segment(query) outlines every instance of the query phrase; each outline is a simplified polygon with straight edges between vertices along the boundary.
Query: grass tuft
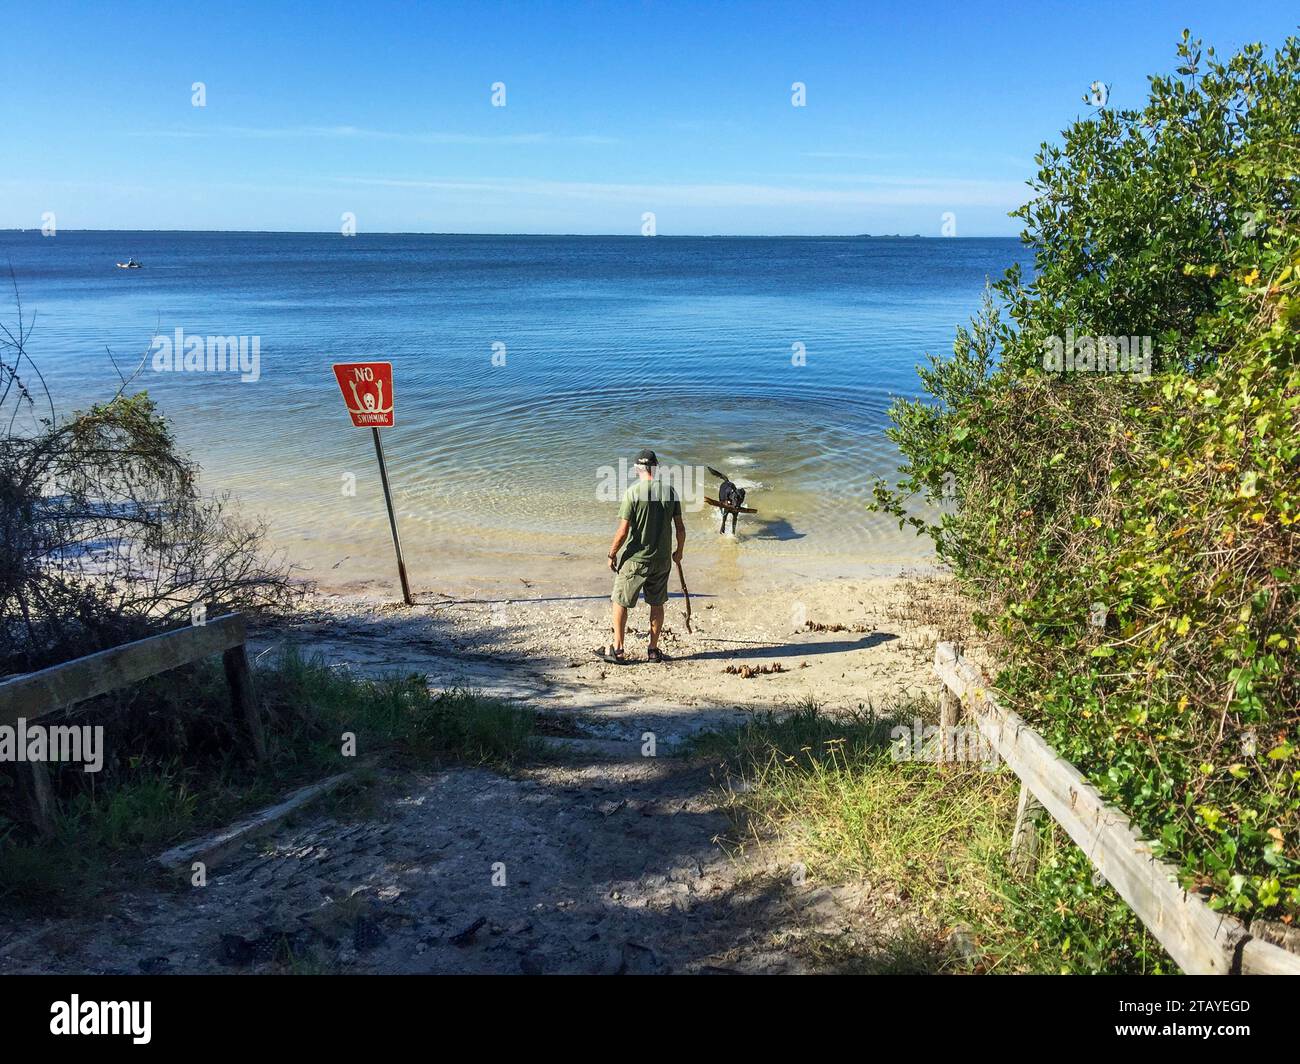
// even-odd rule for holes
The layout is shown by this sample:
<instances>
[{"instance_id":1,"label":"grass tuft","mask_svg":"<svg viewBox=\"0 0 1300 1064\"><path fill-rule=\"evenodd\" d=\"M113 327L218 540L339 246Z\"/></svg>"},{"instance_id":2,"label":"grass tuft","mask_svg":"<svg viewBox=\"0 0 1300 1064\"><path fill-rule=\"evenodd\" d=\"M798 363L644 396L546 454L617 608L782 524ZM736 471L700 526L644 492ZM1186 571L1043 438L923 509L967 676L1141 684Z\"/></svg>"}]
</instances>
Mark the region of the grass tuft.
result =
<instances>
[{"instance_id":1,"label":"grass tuft","mask_svg":"<svg viewBox=\"0 0 1300 1064\"><path fill-rule=\"evenodd\" d=\"M910 728L913 716L933 721L933 707L909 702L882 714L865 707L852 715L830 715L810 700L788 714L764 713L736 729L697 737L690 752L718 758L740 846L779 846L783 861L804 863L810 883L870 882L872 896L894 898L918 919L888 942L857 951L823 943L841 970L869 972L958 970L1000 972L1166 971L1169 962L1110 888L1099 890L1091 883L1091 867L1070 841L1048 829L1041 844L1039 871L1032 879L1018 883L1006 867L1019 783L1004 766L990 772L973 765L945 766L892 759L889 732L898 725ZM1074 908L1060 905L1062 895L1076 899Z\"/></svg>"}]
</instances>

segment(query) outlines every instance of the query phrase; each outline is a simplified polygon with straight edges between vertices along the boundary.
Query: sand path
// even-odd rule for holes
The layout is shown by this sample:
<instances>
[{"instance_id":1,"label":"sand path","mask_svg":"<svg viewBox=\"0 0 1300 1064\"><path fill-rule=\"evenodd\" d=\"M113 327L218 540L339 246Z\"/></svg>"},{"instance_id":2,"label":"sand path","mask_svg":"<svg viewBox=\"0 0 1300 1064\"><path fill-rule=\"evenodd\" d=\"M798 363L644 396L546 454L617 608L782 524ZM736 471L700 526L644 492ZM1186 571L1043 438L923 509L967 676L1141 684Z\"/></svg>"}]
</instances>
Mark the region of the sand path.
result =
<instances>
[{"instance_id":1,"label":"sand path","mask_svg":"<svg viewBox=\"0 0 1300 1064\"><path fill-rule=\"evenodd\" d=\"M222 860L204 886L148 885L114 901L102 918L53 920L0 939L0 971L86 972L306 970L364 972L796 972L834 969L845 949L861 964L893 965L911 918L898 897L868 884L822 885L806 881L777 846L751 840L737 848L713 765L673 754L682 737L812 697L831 708L883 703L933 690L926 666L931 634L907 619L916 588L882 580L804 587L783 602L696 599L694 633L686 634L676 601L669 610L668 665L606 666L591 653L605 638L607 601L584 596L447 596L434 605L396 609L343 596L318 598L299 623L258 635L262 653L288 641L335 664L372 672L425 672L433 687L464 685L527 701L565 724L538 755L508 775L476 767L410 773L382 782L363 820L312 809ZM725 668L779 662L786 671L743 678ZM656 756L646 756L646 733L654 735ZM811 631L808 621L842 631Z\"/></svg>"}]
</instances>

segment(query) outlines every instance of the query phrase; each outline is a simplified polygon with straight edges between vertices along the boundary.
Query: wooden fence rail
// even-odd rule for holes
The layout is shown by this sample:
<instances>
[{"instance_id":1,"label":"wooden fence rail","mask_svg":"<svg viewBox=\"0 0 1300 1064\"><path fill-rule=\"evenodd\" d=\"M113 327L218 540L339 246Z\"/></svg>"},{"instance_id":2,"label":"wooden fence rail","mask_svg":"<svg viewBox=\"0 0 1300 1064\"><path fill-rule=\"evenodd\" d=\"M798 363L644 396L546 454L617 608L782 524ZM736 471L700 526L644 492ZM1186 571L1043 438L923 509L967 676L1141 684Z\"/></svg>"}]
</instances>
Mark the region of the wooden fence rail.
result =
<instances>
[{"instance_id":1,"label":"wooden fence rail","mask_svg":"<svg viewBox=\"0 0 1300 1064\"><path fill-rule=\"evenodd\" d=\"M966 711L984 737L1021 780L1022 786L1011 862L1023 871L1032 866L1036 816L1045 810L1077 844L1183 970L1190 974L1300 974L1300 956L1251 935L1248 927L1234 917L1212 911L1201 898L1184 890L1178 883L1175 869L1157 858L1124 814L1110 806L1073 765L1065 761L1020 716L1000 706L979 670L960 655L952 643L938 644L934 667L946 690ZM941 724L955 725L956 712L946 706Z\"/></svg>"},{"instance_id":2,"label":"wooden fence rail","mask_svg":"<svg viewBox=\"0 0 1300 1064\"><path fill-rule=\"evenodd\" d=\"M255 758L261 760L266 756L262 723L246 649L247 632L243 615L233 612L207 622L132 642L55 666L0 682L0 725L12 725L21 718L28 721L220 652L237 719L249 738ZM49 831L50 803L49 784L44 765L32 764L33 816L41 830Z\"/></svg>"}]
</instances>

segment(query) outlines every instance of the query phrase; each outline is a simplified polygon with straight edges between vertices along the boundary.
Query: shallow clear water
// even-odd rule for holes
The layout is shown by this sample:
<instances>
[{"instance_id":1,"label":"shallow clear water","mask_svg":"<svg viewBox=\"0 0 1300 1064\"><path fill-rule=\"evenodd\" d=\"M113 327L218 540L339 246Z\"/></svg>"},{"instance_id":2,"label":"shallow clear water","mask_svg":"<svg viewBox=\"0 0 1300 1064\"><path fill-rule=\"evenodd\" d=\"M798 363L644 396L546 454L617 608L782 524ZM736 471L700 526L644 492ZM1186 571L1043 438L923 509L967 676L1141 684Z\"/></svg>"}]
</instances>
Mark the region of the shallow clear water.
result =
<instances>
[{"instance_id":1,"label":"shallow clear water","mask_svg":"<svg viewBox=\"0 0 1300 1064\"><path fill-rule=\"evenodd\" d=\"M397 425L384 436L407 552L418 558L603 553L616 512L599 491L642 446L654 447L664 464L723 469L751 489L749 500L760 512L739 524L746 564L827 560L896 564L925 556L925 544L864 509L870 480L897 464L884 430L890 396L916 394L915 362L950 348L955 328L975 311L986 280L1026 255L1016 240L541 237L64 232L48 239L37 233L0 233L0 265L12 264L26 311L37 313L30 348L62 410L111 395L118 382L106 347L123 367L139 362L154 333L259 337L261 375L251 383L230 372L155 373L147 361L139 379L174 421L178 437L202 464L207 486L230 491L270 520L276 541L322 577L357 578L392 566L369 431L351 428L329 366L335 361L388 360L394 364ZM691 533L702 547L716 524L696 490L691 496ZM114 268L131 255L145 263L140 271ZM0 311L12 323L12 292L5 291ZM356 495L344 493L348 473L356 476ZM791 364L799 344L807 365Z\"/></svg>"}]
</instances>

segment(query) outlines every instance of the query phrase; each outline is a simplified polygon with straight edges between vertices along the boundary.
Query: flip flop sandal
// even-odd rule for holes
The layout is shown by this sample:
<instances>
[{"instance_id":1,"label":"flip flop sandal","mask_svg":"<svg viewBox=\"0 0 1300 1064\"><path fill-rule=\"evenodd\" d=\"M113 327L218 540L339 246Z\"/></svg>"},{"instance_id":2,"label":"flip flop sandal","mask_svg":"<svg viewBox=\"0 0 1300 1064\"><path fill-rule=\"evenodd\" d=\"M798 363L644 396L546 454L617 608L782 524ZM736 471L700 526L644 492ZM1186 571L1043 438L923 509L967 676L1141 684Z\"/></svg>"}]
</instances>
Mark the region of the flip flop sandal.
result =
<instances>
[{"instance_id":1,"label":"flip flop sandal","mask_svg":"<svg viewBox=\"0 0 1300 1064\"><path fill-rule=\"evenodd\" d=\"M623 651L616 652L613 647L608 647L597 651L597 656L608 663L618 665L625 665L629 663Z\"/></svg>"}]
</instances>

